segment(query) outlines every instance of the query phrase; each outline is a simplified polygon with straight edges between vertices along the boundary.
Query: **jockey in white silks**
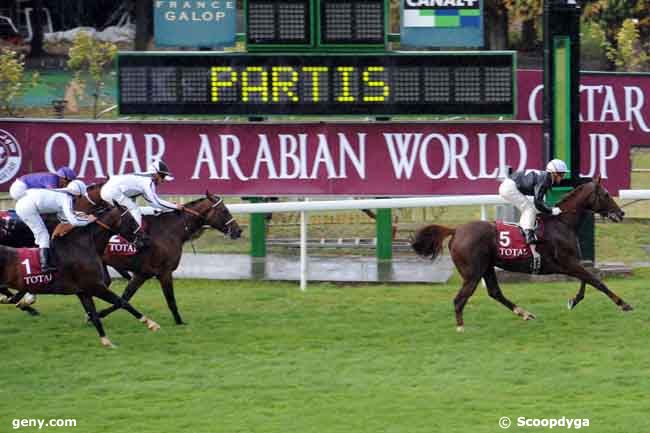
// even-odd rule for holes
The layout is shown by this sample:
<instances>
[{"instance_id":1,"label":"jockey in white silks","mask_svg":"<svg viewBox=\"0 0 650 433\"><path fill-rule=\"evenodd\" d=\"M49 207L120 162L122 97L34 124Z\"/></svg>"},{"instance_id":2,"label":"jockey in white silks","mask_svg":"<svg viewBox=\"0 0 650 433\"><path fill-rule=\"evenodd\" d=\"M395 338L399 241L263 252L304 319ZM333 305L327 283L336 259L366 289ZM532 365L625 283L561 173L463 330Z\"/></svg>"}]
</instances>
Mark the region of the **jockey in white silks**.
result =
<instances>
[{"instance_id":1,"label":"jockey in white silks","mask_svg":"<svg viewBox=\"0 0 650 433\"><path fill-rule=\"evenodd\" d=\"M85 194L86 186L81 180L73 180L65 188L55 189L29 189L16 204L16 213L32 231L37 245L40 249L39 253L42 267L42 272L47 273L55 270L51 260L50 247L50 236L40 214L57 214L60 220L64 220L74 226L84 226L96 220L96 216L76 213L73 208L73 197Z\"/></svg>"},{"instance_id":2,"label":"jockey in white silks","mask_svg":"<svg viewBox=\"0 0 650 433\"><path fill-rule=\"evenodd\" d=\"M558 216L561 212L560 207L549 207L543 197L552 186L561 182L567 170L565 162L558 159L553 159L546 165L546 171L532 170L515 172L502 182L499 188L499 195L521 211L520 224L525 233L526 243L530 245L534 252L534 245L537 241L535 233L535 220L538 212ZM527 199L527 195L534 197L534 204Z\"/></svg>"},{"instance_id":3,"label":"jockey in white silks","mask_svg":"<svg viewBox=\"0 0 650 433\"><path fill-rule=\"evenodd\" d=\"M152 207L163 210L180 210L183 206L161 199L156 192L156 186L165 180L174 180L166 164L163 161L159 160L150 165L147 173L135 174L129 174L113 176L102 186L100 193L102 199L109 203L115 202L127 208L139 226L136 233L141 240L144 236L142 228L142 212L133 199L142 196L148 203Z\"/></svg>"}]
</instances>

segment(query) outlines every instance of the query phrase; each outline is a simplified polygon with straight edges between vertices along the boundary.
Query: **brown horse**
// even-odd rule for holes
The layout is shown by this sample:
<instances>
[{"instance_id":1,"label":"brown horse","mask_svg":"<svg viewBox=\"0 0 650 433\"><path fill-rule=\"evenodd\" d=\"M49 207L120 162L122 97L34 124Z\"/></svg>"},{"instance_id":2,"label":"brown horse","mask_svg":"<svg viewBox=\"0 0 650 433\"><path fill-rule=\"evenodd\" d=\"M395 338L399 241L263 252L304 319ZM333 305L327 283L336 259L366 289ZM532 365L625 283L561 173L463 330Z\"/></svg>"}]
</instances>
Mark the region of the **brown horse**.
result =
<instances>
[{"instance_id":1,"label":"brown horse","mask_svg":"<svg viewBox=\"0 0 650 433\"><path fill-rule=\"evenodd\" d=\"M145 281L153 277L158 279L169 308L177 324L184 324L178 311L174 293L172 272L179 266L182 253L183 244L189 240L199 237L206 226L214 228L234 239L240 238L241 229L221 199L207 192L206 197L187 203L182 211L169 212L158 215L145 216L144 220L149 239L148 246L132 256L118 256L104 254L103 259L106 264L114 268L122 275L132 272L133 276L130 280L122 296L126 301L130 300ZM100 312L100 317L104 317L116 310L118 306L112 306Z\"/></svg>"},{"instance_id":2,"label":"brown horse","mask_svg":"<svg viewBox=\"0 0 650 433\"><path fill-rule=\"evenodd\" d=\"M431 225L421 228L416 234L412 242L412 248L420 255L434 259L440 254L444 238L451 236L449 247L451 257L463 280L462 286L454 300L457 328L460 333L464 330L463 311L466 303L474 292L480 280L484 280L489 296L496 300L525 320L535 319L534 315L511 302L503 294L498 283L495 270L495 266L515 272L530 272L530 260L517 262L502 261L497 258L498 239L495 224L476 220L453 229L437 225ZM604 283L582 266L579 256L577 231L581 221L588 211L592 211L619 223L623 218L624 214L600 182L600 177L576 187L557 204L563 212L558 217L543 215L544 233L542 241L536 248L541 256L540 274L565 274L581 280L581 291L570 303L570 308L574 307L582 298L586 283L603 292L624 311L629 311L633 308L610 290Z\"/></svg>"},{"instance_id":3,"label":"brown horse","mask_svg":"<svg viewBox=\"0 0 650 433\"><path fill-rule=\"evenodd\" d=\"M58 267L51 282L44 287L28 289L34 293L45 294L77 295L98 332L102 345L112 347L112 342L107 338L92 298L97 297L118 307L124 308L153 331L159 329L158 324L144 316L127 302L108 289L105 269L100 257L112 235L119 234L132 241L137 225L124 208L116 207L99 215L96 223L71 230L67 235L55 238L52 243L55 261ZM19 291L9 302L17 303L28 288L22 275L18 250L10 247L0 246L0 282Z\"/></svg>"}]
</instances>

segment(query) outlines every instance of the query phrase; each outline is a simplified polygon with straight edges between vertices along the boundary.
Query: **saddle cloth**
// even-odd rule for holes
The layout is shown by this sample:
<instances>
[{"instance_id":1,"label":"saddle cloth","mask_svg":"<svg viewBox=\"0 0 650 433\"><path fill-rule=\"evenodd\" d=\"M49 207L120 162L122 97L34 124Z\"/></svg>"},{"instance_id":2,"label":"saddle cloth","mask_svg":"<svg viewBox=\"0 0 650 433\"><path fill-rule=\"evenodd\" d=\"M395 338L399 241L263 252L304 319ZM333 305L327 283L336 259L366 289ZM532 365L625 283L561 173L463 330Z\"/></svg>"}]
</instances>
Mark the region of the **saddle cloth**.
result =
<instances>
[{"instance_id":1,"label":"saddle cloth","mask_svg":"<svg viewBox=\"0 0 650 433\"><path fill-rule=\"evenodd\" d=\"M38 248L19 248L18 250L20 274L26 290L33 290L43 288L52 282L54 278L53 273L48 273L44 274L42 271Z\"/></svg>"},{"instance_id":2,"label":"saddle cloth","mask_svg":"<svg viewBox=\"0 0 650 433\"><path fill-rule=\"evenodd\" d=\"M110 256L132 256L137 254L137 250L135 246L122 237L118 235L114 235L109 241L104 253Z\"/></svg>"},{"instance_id":3,"label":"saddle cloth","mask_svg":"<svg viewBox=\"0 0 650 433\"><path fill-rule=\"evenodd\" d=\"M497 232L497 251L498 259L506 261L519 260L526 260L533 256L530 248L525 241L525 237L521 228L518 224L501 221L495 221ZM537 226L536 231L538 239L541 240L543 233L543 224L541 219L537 219Z\"/></svg>"}]
</instances>

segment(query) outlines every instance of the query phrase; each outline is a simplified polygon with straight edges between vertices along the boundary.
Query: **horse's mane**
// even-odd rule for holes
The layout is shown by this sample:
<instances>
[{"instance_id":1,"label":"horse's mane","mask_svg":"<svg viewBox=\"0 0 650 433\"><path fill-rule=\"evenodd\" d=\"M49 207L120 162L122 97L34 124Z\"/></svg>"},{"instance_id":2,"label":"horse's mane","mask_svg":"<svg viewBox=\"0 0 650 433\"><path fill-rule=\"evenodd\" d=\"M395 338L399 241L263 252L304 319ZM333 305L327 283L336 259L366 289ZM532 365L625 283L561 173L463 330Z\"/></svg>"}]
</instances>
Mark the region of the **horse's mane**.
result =
<instances>
[{"instance_id":1,"label":"horse's mane","mask_svg":"<svg viewBox=\"0 0 650 433\"><path fill-rule=\"evenodd\" d=\"M590 184L593 183L593 180L589 180L589 181L582 183L575 188L564 196L557 204L557 206L559 206L571 200L584 189L585 186Z\"/></svg>"}]
</instances>

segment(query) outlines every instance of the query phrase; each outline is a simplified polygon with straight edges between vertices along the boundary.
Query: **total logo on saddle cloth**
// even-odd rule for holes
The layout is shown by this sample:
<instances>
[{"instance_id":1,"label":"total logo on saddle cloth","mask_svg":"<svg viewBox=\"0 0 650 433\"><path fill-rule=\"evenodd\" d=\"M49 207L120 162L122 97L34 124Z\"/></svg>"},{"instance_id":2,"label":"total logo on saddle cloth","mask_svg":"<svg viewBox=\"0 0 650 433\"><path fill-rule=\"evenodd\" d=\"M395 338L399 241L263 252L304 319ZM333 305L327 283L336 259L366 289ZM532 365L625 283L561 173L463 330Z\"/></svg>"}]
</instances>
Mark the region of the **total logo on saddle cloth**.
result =
<instances>
[{"instance_id":1,"label":"total logo on saddle cloth","mask_svg":"<svg viewBox=\"0 0 650 433\"><path fill-rule=\"evenodd\" d=\"M521 228L518 224L501 221L496 221L495 224L497 232L497 244L498 242L497 255L499 261L507 261L530 260L533 254L528 244L526 244L525 237ZM537 235L538 239L543 239L543 224L542 219L537 218Z\"/></svg>"},{"instance_id":2,"label":"total logo on saddle cloth","mask_svg":"<svg viewBox=\"0 0 650 433\"><path fill-rule=\"evenodd\" d=\"M54 280L54 274L50 272L46 273L43 273L38 248L19 248L18 250L21 278L23 281L25 286L25 290L30 290L41 289L51 284Z\"/></svg>"}]
</instances>

